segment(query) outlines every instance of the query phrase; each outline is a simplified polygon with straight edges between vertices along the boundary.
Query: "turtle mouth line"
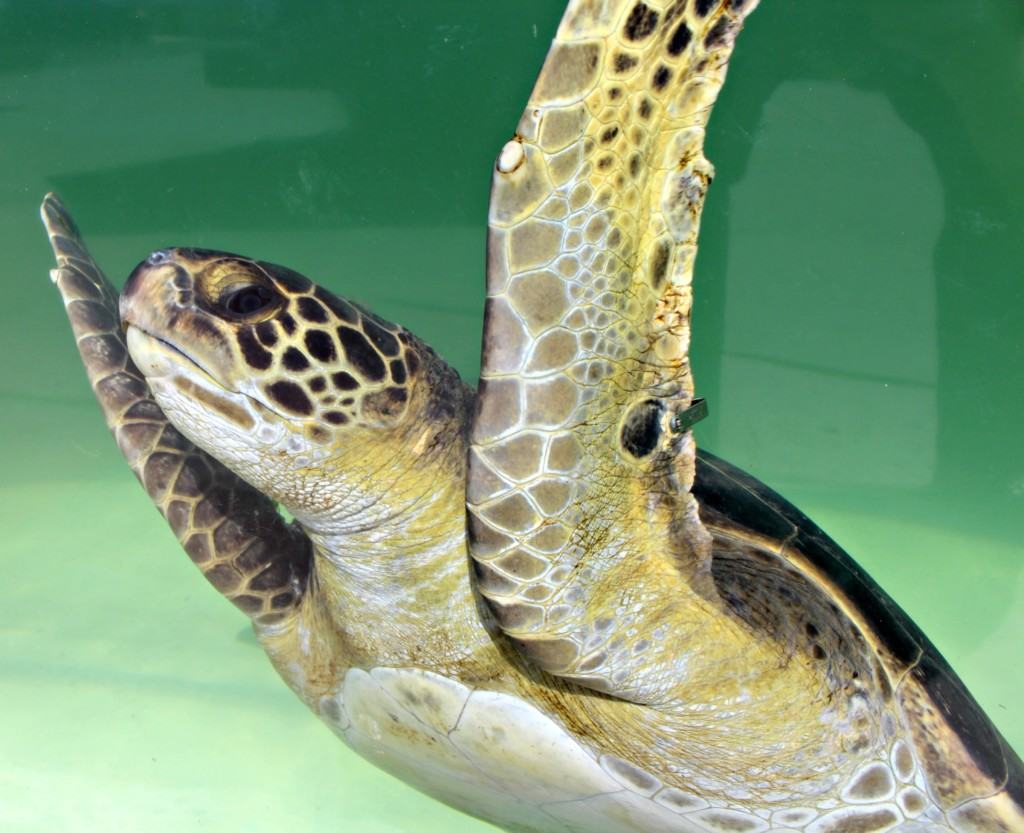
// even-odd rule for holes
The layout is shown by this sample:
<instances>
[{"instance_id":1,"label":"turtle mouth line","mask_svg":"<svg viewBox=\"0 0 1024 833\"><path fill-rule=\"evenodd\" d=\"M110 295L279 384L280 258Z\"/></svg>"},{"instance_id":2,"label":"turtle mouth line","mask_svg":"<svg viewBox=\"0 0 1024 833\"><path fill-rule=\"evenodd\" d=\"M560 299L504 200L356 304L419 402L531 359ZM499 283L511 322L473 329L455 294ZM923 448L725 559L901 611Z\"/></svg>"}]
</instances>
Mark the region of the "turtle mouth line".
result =
<instances>
[{"instance_id":1,"label":"turtle mouth line","mask_svg":"<svg viewBox=\"0 0 1024 833\"><path fill-rule=\"evenodd\" d=\"M158 344L172 354L185 360L193 369L201 374L204 381L226 394L233 396L240 396L252 404L258 411L262 410L283 420L294 421L294 417L284 414L257 398L243 391L236 391L223 384L205 367L190 355L171 341L156 335L135 323L126 319L125 324L128 329L134 329L137 333Z\"/></svg>"},{"instance_id":2,"label":"turtle mouth line","mask_svg":"<svg viewBox=\"0 0 1024 833\"><path fill-rule=\"evenodd\" d=\"M160 345L176 356L180 357L197 370L211 383L226 392L233 392L223 384L205 367L192 356L172 342L159 336L131 321L124 321L127 329L134 329L140 334Z\"/></svg>"}]
</instances>

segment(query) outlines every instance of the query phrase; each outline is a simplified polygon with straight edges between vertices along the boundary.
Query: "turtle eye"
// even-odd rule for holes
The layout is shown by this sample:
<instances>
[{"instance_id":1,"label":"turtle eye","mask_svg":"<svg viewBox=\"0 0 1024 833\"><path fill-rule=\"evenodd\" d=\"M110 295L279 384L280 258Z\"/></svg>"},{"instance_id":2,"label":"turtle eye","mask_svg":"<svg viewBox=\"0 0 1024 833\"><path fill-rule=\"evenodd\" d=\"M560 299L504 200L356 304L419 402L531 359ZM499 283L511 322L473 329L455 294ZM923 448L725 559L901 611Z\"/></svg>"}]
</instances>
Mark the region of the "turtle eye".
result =
<instances>
[{"instance_id":1,"label":"turtle eye","mask_svg":"<svg viewBox=\"0 0 1024 833\"><path fill-rule=\"evenodd\" d=\"M220 304L225 311L234 316L247 317L265 310L276 302L276 296L272 291L260 284L252 284L229 289L220 297Z\"/></svg>"}]
</instances>

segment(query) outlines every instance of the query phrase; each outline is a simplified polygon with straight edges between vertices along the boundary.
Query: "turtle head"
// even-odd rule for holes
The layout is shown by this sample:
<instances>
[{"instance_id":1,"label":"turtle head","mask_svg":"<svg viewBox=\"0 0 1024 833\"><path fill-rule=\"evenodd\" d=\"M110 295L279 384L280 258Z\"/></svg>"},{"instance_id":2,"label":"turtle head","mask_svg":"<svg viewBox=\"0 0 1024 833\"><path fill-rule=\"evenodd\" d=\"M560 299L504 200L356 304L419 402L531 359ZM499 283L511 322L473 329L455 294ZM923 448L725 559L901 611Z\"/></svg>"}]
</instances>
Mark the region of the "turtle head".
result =
<instances>
[{"instance_id":1,"label":"turtle head","mask_svg":"<svg viewBox=\"0 0 1024 833\"><path fill-rule=\"evenodd\" d=\"M382 505L380 469L391 473L416 468L416 458L441 444L437 434L463 430L465 389L455 373L413 335L332 294L290 269L231 254L181 248L156 251L135 269L124 287L119 306L130 352L166 415L186 436L307 524L331 523L342 517L368 522L362 509Z\"/></svg>"}]
</instances>

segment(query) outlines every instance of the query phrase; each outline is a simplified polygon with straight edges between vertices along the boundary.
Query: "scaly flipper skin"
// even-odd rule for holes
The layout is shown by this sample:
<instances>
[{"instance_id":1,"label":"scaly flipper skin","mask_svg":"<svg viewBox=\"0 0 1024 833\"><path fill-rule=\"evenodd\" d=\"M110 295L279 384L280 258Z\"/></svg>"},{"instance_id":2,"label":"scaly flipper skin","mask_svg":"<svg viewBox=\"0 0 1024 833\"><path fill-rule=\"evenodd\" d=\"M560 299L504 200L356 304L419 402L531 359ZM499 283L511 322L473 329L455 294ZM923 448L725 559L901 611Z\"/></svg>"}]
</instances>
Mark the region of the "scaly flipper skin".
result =
<instances>
[{"instance_id":1,"label":"scaly flipper skin","mask_svg":"<svg viewBox=\"0 0 1024 833\"><path fill-rule=\"evenodd\" d=\"M640 703L672 700L681 680L679 641L649 637L688 629L680 617L682 575L694 578L708 571L709 541L689 492L694 473L694 440L669 430L673 414L689 405L694 391L688 358L692 278L700 214L713 169L703 154L704 129L740 27L757 2L732 0L595 0L570 3L513 140L501 151L493 177L488 248L488 288L479 408L473 425L468 487L471 545L481 591L490 601L500 624L531 660L551 673Z\"/></svg>"},{"instance_id":2,"label":"scaly flipper skin","mask_svg":"<svg viewBox=\"0 0 1024 833\"><path fill-rule=\"evenodd\" d=\"M151 395L146 379L130 358L119 319L117 293L87 251L75 225L57 197L51 194L45 198L40 211L59 267L51 273L64 302L87 374L107 423L130 467L175 533L182 546L212 584L259 625L279 623L293 612L305 589L310 560L309 541L297 526L286 524L272 502L215 459L186 439L167 419Z\"/></svg>"}]
</instances>

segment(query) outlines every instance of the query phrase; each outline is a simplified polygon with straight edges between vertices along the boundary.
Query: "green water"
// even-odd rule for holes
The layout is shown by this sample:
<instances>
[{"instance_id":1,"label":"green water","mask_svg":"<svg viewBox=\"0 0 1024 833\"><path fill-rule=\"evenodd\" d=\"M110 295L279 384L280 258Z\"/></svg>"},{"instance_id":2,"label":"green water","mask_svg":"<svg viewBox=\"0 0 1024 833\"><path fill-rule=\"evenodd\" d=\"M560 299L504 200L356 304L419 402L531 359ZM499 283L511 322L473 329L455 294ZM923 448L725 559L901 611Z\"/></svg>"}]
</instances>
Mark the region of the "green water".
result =
<instances>
[{"instance_id":1,"label":"green water","mask_svg":"<svg viewBox=\"0 0 1024 833\"><path fill-rule=\"evenodd\" d=\"M117 282L150 250L175 243L234 250L286 264L414 329L472 379L477 373L486 202L491 160L514 126L561 10L561 2L250 2L10 0L0 3L0 250L3 254L0 356L4 610L0 630L0 831L465 831L486 829L364 765L311 717L273 674L238 614L201 580L119 459L88 390L56 292L46 278L51 258L35 212L45 190L58 190L75 214L100 261ZM704 444L772 484L812 515L872 572L934 639L1017 750L1024 750L1024 442L1023 237L1024 9L1018 0L859 0L849 3L765 0L742 38L708 141L718 172L705 215L695 320L698 384L714 410L698 436Z\"/></svg>"}]
</instances>

